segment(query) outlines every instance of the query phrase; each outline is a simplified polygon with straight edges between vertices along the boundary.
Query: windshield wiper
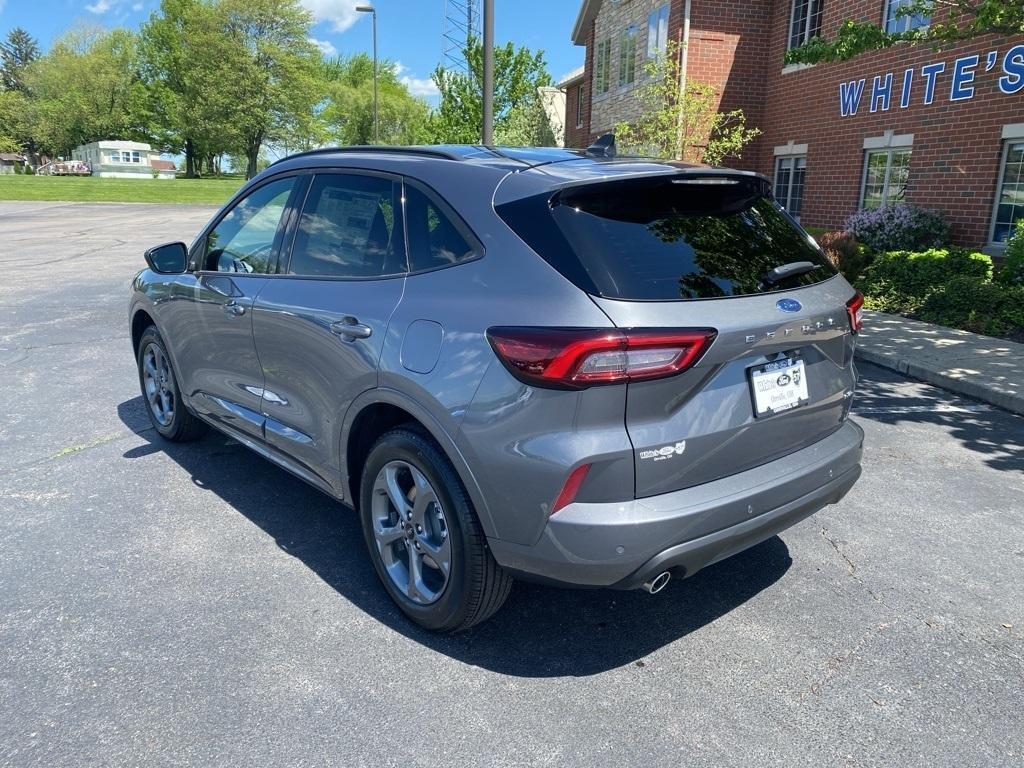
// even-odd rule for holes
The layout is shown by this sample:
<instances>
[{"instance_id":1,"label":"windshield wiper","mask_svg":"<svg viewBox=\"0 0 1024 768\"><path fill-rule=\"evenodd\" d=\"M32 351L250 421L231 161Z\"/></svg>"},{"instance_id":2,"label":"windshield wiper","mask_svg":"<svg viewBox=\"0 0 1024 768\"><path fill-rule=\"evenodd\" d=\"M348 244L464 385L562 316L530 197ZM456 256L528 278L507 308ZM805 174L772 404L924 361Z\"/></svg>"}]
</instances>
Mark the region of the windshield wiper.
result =
<instances>
[{"instance_id":1,"label":"windshield wiper","mask_svg":"<svg viewBox=\"0 0 1024 768\"><path fill-rule=\"evenodd\" d=\"M761 276L760 280L762 285L761 289L772 286L785 279L805 274L814 271L821 266L808 261L797 261L778 266Z\"/></svg>"}]
</instances>

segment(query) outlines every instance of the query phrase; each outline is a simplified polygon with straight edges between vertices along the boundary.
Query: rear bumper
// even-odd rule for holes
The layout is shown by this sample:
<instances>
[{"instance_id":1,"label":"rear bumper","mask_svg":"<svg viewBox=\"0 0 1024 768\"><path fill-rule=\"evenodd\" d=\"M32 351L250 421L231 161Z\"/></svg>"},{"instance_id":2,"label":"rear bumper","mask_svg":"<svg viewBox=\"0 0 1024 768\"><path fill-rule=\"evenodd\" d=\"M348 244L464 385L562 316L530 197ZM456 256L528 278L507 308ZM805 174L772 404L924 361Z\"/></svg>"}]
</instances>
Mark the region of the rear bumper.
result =
<instances>
[{"instance_id":1,"label":"rear bumper","mask_svg":"<svg viewBox=\"0 0 1024 768\"><path fill-rule=\"evenodd\" d=\"M533 547L492 539L488 541L497 562L520 577L565 585L635 588L667 569L688 577L704 567L764 541L829 504L838 502L860 477L863 431L849 420L840 429L818 443L767 464L716 481L659 496L619 503L571 504L551 518L540 540ZM715 518L736 521L738 511L742 512L742 521L716 528Z\"/></svg>"}]
</instances>

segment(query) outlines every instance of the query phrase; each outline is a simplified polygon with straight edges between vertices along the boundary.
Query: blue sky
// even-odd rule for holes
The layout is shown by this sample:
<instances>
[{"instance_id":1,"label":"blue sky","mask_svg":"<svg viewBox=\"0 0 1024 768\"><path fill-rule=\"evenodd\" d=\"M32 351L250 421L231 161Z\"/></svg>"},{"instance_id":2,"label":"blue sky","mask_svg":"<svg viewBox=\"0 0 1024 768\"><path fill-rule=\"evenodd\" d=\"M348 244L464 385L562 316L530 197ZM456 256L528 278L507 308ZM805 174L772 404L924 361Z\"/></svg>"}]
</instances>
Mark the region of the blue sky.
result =
<instances>
[{"instance_id":1,"label":"blue sky","mask_svg":"<svg viewBox=\"0 0 1024 768\"><path fill-rule=\"evenodd\" d=\"M428 77L441 58L443 0L376 0L378 15L379 56L400 62L401 75L413 91L434 101L434 88ZM584 51L570 42L571 29L579 6L577 0L495 0L495 36L498 43L509 41L544 51L549 70L556 80L582 64ZM0 0L0 36L16 25L23 27L40 41L45 50L61 32L78 23L137 28L159 4L159 0ZM357 14L353 8L366 0L300 0L318 19L311 34L325 52L349 54L361 51L371 52L371 28L369 14Z\"/></svg>"}]
</instances>

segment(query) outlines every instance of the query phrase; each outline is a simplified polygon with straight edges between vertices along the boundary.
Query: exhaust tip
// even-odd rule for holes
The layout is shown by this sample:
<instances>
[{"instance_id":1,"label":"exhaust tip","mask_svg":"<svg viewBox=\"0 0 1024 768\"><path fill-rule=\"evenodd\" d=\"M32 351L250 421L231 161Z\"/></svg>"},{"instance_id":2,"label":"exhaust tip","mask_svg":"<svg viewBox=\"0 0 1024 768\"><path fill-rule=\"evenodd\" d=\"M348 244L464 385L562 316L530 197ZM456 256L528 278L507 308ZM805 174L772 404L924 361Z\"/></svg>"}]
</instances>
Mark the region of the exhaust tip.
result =
<instances>
[{"instance_id":1,"label":"exhaust tip","mask_svg":"<svg viewBox=\"0 0 1024 768\"><path fill-rule=\"evenodd\" d=\"M665 571L660 574L649 581L645 582L642 586L642 588L652 595L661 592L667 585L671 578L671 572Z\"/></svg>"}]
</instances>

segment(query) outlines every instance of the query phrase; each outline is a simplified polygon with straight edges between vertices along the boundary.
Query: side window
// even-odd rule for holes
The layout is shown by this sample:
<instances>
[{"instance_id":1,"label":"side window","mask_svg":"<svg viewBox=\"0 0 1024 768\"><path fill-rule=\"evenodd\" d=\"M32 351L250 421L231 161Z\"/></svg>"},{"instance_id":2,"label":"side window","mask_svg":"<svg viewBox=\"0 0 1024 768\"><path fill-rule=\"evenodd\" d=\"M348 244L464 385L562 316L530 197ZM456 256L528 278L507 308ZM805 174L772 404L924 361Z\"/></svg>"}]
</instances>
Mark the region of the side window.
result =
<instances>
[{"instance_id":1,"label":"side window","mask_svg":"<svg viewBox=\"0 0 1024 768\"><path fill-rule=\"evenodd\" d=\"M406 222L410 254L410 268L413 272L453 265L474 258L477 252L460 230L444 212L421 190L407 184L405 188L406 200Z\"/></svg>"},{"instance_id":2,"label":"side window","mask_svg":"<svg viewBox=\"0 0 1024 768\"><path fill-rule=\"evenodd\" d=\"M265 274L273 270L274 240L291 192L297 182L294 177L277 180L262 186L240 201L217 225L207 237L202 269L221 272Z\"/></svg>"},{"instance_id":3,"label":"side window","mask_svg":"<svg viewBox=\"0 0 1024 768\"><path fill-rule=\"evenodd\" d=\"M404 273L406 269L405 255L399 221L395 216L398 185L391 180L372 176L337 174L324 174L315 177L307 195L294 240L288 272L295 275L352 278L380 277Z\"/></svg>"}]
</instances>

